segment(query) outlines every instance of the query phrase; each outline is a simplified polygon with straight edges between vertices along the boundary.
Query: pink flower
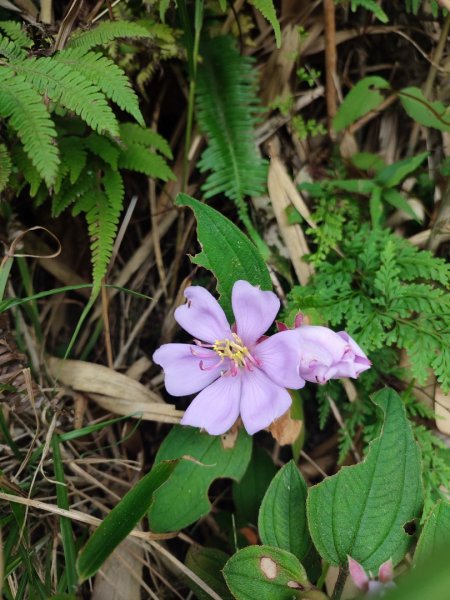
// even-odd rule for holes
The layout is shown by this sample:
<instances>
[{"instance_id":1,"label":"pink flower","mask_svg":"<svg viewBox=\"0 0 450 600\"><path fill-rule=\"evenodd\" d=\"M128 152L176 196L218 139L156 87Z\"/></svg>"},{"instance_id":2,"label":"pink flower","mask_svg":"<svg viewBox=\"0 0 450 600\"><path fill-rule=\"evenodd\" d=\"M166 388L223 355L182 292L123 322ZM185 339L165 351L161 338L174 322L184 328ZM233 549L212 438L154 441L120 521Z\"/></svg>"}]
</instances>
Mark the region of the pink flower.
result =
<instances>
[{"instance_id":1,"label":"pink flower","mask_svg":"<svg viewBox=\"0 0 450 600\"><path fill-rule=\"evenodd\" d=\"M194 337L194 344L164 344L154 354L152 359L164 369L166 390L174 396L183 396L199 392L184 414L181 424L203 428L212 435L222 434L232 426L240 415L248 433L253 434L265 428L287 411L291 404L291 397L285 388L300 389L306 384L298 372L297 331L283 331L268 338L262 337L274 320L281 304L274 293L261 290L242 280L234 284L232 292L232 306L236 322L232 329L228 323L224 312L216 300L206 289L196 286L189 287L184 291L188 302L175 310L175 318L179 325Z\"/></svg>"},{"instance_id":2,"label":"pink flower","mask_svg":"<svg viewBox=\"0 0 450 600\"><path fill-rule=\"evenodd\" d=\"M378 581L373 577L371 573L367 574L363 567L355 560L349 556L348 557L349 574L358 589L367 594L368 598L380 597L384 595L387 589L395 587L393 580L394 573L392 560L390 559L386 561L379 567L378 576Z\"/></svg>"},{"instance_id":3,"label":"pink flower","mask_svg":"<svg viewBox=\"0 0 450 600\"><path fill-rule=\"evenodd\" d=\"M370 368L371 363L357 343L345 332L336 333L328 328L320 326L300 326L293 330L297 333L299 360L299 376L307 381L323 384L330 379L336 379L346 377L356 378L362 372Z\"/></svg>"}]
</instances>

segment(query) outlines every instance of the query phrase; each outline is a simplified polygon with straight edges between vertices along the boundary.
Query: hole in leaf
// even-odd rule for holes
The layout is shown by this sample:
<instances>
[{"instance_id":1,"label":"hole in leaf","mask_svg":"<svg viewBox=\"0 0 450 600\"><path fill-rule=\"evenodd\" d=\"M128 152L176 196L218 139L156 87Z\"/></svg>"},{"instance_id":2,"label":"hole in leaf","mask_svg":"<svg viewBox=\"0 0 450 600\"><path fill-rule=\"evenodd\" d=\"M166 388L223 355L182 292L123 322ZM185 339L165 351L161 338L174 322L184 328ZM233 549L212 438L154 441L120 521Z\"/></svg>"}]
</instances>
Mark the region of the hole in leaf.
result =
<instances>
[{"instance_id":1,"label":"hole in leaf","mask_svg":"<svg viewBox=\"0 0 450 600\"><path fill-rule=\"evenodd\" d=\"M266 577L270 580L275 579L278 573L278 567L276 563L272 558L268 557L262 557L260 560L260 566L261 570Z\"/></svg>"},{"instance_id":2,"label":"hole in leaf","mask_svg":"<svg viewBox=\"0 0 450 600\"><path fill-rule=\"evenodd\" d=\"M404 530L407 535L412 536L416 534L417 529L415 521L410 521L403 526Z\"/></svg>"}]
</instances>

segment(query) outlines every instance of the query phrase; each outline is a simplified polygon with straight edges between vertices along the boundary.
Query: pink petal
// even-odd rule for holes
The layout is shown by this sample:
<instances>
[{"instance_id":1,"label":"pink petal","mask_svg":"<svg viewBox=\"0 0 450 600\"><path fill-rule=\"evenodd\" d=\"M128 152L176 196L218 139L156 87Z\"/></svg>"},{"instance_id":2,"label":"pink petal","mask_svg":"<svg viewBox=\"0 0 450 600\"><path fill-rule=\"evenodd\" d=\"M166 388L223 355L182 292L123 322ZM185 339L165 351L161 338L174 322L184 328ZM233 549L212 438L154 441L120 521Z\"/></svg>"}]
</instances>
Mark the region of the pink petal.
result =
<instances>
[{"instance_id":1,"label":"pink petal","mask_svg":"<svg viewBox=\"0 0 450 600\"><path fill-rule=\"evenodd\" d=\"M241 377L237 376L222 376L198 394L185 412L181 422L182 425L189 425L202 428L212 435L221 435L230 429L237 419L239 415L241 392Z\"/></svg>"},{"instance_id":2,"label":"pink petal","mask_svg":"<svg viewBox=\"0 0 450 600\"><path fill-rule=\"evenodd\" d=\"M192 394L201 390L210 384L220 376L220 368L206 370L215 363L217 363L218 357L214 351L193 345L171 343L160 346L153 355L153 361L164 369L165 379L165 386L168 392L174 396L182 396ZM201 354L202 358L196 356L192 352ZM202 369L200 365L201 361L204 368Z\"/></svg>"},{"instance_id":3,"label":"pink petal","mask_svg":"<svg viewBox=\"0 0 450 600\"><path fill-rule=\"evenodd\" d=\"M369 587L369 578L364 569L357 561L348 556L349 573L351 578L359 590L368 591Z\"/></svg>"},{"instance_id":4,"label":"pink petal","mask_svg":"<svg viewBox=\"0 0 450 600\"><path fill-rule=\"evenodd\" d=\"M231 338L231 330L223 310L217 301L205 288L198 286L192 286L185 289L184 295L188 299L187 303L179 307L175 311L174 316L179 325L195 338L210 343L227 338Z\"/></svg>"},{"instance_id":5,"label":"pink petal","mask_svg":"<svg viewBox=\"0 0 450 600\"><path fill-rule=\"evenodd\" d=\"M252 352L253 357L258 361L260 367L264 372L273 382L282 387L293 389L299 389L305 386L305 380L299 376L298 370L299 364L299 351L298 338L295 331L291 330L287 330L275 334L256 345Z\"/></svg>"},{"instance_id":6,"label":"pink petal","mask_svg":"<svg viewBox=\"0 0 450 600\"><path fill-rule=\"evenodd\" d=\"M359 374L366 370L370 368L372 363L367 357L365 353L352 337L348 335L345 331L342 331L337 333L350 347L353 358L353 362L355 374L353 377L358 377Z\"/></svg>"},{"instance_id":7,"label":"pink petal","mask_svg":"<svg viewBox=\"0 0 450 600\"><path fill-rule=\"evenodd\" d=\"M378 575L379 580L383 583L387 583L393 580L394 574L393 563L391 558L382 564L379 568Z\"/></svg>"},{"instance_id":8,"label":"pink petal","mask_svg":"<svg viewBox=\"0 0 450 600\"><path fill-rule=\"evenodd\" d=\"M291 405L291 398L286 389L275 384L259 368L252 371L247 371L242 374L242 392L240 412L246 430L251 435L267 427L276 419L285 413Z\"/></svg>"},{"instance_id":9,"label":"pink petal","mask_svg":"<svg viewBox=\"0 0 450 600\"><path fill-rule=\"evenodd\" d=\"M274 293L269 291L263 291L257 287L252 285L246 281L240 280L234 284L232 292L232 305L236 323L236 333L241 338L245 345L252 345L264 334L273 322L280 307L280 301Z\"/></svg>"}]
</instances>

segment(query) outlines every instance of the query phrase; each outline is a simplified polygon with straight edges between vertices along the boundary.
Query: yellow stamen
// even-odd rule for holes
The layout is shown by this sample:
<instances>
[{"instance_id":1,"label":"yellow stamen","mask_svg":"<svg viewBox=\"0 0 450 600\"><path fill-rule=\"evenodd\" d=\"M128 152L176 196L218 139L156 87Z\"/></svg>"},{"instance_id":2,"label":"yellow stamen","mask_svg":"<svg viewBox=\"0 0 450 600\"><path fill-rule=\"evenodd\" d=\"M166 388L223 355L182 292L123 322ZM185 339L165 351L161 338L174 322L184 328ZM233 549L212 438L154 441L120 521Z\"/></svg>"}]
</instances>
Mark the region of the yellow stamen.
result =
<instances>
[{"instance_id":1,"label":"yellow stamen","mask_svg":"<svg viewBox=\"0 0 450 600\"><path fill-rule=\"evenodd\" d=\"M232 333L233 341L228 339L222 340L216 340L213 349L222 359L227 358L233 361L238 367L246 367L246 358L251 356L249 351L237 334Z\"/></svg>"}]
</instances>

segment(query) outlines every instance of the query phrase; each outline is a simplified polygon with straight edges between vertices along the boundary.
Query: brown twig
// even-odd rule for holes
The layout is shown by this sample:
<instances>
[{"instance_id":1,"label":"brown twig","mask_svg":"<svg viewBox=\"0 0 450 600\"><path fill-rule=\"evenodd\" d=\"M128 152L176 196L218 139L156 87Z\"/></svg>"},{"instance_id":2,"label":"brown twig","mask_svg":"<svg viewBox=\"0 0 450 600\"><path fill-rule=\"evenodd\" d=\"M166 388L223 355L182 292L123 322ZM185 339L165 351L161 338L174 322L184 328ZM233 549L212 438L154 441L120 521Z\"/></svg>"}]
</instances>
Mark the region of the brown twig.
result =
<instances>
[{"instance_id":1,"label":"brown twig","mask_svg":"<svg viewBox=\"0 0 450 600\"><path fill-rule=\"evenodd\" d=\"M334 0L324 0L323 4L324 12L325 40L325 60L326 82L326 100L327 108L328 128L330 137L334 138L332 122L337 110L336 87L336 70L337 60L336 37L335 12L335 5Z\"/></svg>"}]
</instances>

